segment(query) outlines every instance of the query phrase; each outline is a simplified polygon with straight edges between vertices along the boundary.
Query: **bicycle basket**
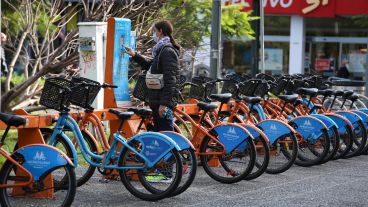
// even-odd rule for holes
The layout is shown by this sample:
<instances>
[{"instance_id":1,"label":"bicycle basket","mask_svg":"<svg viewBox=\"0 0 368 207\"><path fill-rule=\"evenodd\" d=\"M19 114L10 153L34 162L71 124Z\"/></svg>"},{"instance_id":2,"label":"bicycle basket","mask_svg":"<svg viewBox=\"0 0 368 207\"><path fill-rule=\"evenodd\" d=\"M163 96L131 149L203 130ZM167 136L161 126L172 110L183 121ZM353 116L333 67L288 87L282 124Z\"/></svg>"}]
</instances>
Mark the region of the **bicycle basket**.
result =
<instances>
[{"instance_id":1,"label":"bicycle basket","mask_svg":"<svg viewBox=\"0 0 368 207\"><path fill-rule=\"evenodd\" d=\"M283 92L284 92L285 89L288 84L288 80L286 80L281 78L276 81L277 85L278 86L272 87L271 92L273 94L277 96L278 95Z\"/></svg>"},{"instance_id":2,"label":"bicycle basket","mask_svg":"<svg viewBox=\"0 0 368 207\"><path fill-rule=\"evenodd\" d=\"M295 92L295 90L301 87L304 87L305 85L305 84L304 80L298 79L294 79L294 80L289 82L286 87L286 89L285 89L287 94L293 94L291 93Z\"/></svg>"},{"instance_id":3,"label":"bicycle basket","mask_svg":"<svg viewBox=\"0 0 368 207\"><path fill-rule=\"evenodd\" d=\"M71 81L72 86L72 90L70 98L70 102L75 105L84 108L92 108L91 105L92 104L101 88L101 84L98 82L88 79L80 77L73 77ZM89 85L84 85L87 84Z\"/></svg>"},{"instance_id":4,"label":"bicycle basket","mask_svg":"<svg viewBox=\"0 0 368 207\"><path fill-rule=\"evenodd\" d=\"M70 95L70 90L71 82L68 80L62 78L56 77L58 78L52 78L46 79L42 93L40 99L40 104L48 108L53 109L60 111L61 111L67 107Z\"/></svg>"},{"instance_id":5,"label":"bicycle basket","mask_svg":"<svg viewBox=\"0 0 368 207\"><path fill-rule=\"evenodd\" d=\"M148 103L149 101L148 94L149 96L149 90L146 85L145 80L145 74L140 74L142 75L138 75L137 81L133 91L133 93L132 95L136 98L140 100Z\"/></svg>"},{"instance_id":6,"label":"bicycle basket","mask_svg":"<svg viewBox=\"0 0 368 207\"><path fill-rule=\"evenodd\" d=\"M206 94L209 96L214 90L216 85L215 83L209 84L208 84L206 93L205 92L205 88L202 84L213 80L213 79L206 77L198 77L198 76L192 78L192 83L193 83L199 86L191 86L190 89L189 94L189 98L197 99L198 100L202 101L206 101L206 99L205 94Z\"/></svg>"},{"instance_id":7,"label":"bicycle basket","mask_svg":"<svg viewBox=\"0 0 368 207\"><path fill-rule=\"evenodd\" d=\"M239 94L241 94L245 96L254 96L254 94L257 88L257 85L260 83L255 83L250 81L246 81L239 84Z\"/></svg>"},{"instance_id":8,"label":"bicycle basket","mask_svg":"<svg viewBox=\"0 0 368 207\"><path fill-rule=\"evenodd\" d=\"M227 93L232 93L234 98L237 94L238 89L237 88L237 84L241 82L245 81L249 78L245 77L244 77L234 73L234 74L227 75L226 78L230 80L225 81L222 88L221 92L222 94Z\"/></svg>"},{"instance_id":9,"label":"bicycle basket","mask_svg":"<svg viewBox=\"0 0 368 207\"><path fill-rule=\"evenodd\" d=\"M263 82L258 84L256 89L254 93L255 96L263 97L268 93L269 89L269 84L267 82Z\"/></svg>"}]
</instances>

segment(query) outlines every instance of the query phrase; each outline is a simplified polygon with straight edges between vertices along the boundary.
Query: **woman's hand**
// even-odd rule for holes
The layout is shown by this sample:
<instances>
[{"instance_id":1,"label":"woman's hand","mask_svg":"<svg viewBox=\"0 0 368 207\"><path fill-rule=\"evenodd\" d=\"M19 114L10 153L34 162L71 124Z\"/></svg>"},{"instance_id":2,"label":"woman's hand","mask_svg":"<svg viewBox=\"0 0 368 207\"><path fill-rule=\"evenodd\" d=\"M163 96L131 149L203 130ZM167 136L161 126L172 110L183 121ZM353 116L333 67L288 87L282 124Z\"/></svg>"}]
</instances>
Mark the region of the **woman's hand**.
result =
<instances>
[{"instance_id":1,"label":"woman's hand","mask_svg":"<svg viewBox=\"0 0 368 207\"><path fill-rule=\"evenodd\" d=\"M167 107L163 105L160 105L159 107L159 111L158 112L160 117L163 118L164 118L164 117L166 110Z\"/></svg>"},{"instance_id":2,"label":"woman's hand","mask_svg":"<svg viewBox=\"0 0 368 207\"><path fill-rule=\"evenodd\" d=\"M134 57L136 53L132 48L126 47L124 46L127 52L127 54L131 56L132 57Z\"/></svg>"}]
</instances>

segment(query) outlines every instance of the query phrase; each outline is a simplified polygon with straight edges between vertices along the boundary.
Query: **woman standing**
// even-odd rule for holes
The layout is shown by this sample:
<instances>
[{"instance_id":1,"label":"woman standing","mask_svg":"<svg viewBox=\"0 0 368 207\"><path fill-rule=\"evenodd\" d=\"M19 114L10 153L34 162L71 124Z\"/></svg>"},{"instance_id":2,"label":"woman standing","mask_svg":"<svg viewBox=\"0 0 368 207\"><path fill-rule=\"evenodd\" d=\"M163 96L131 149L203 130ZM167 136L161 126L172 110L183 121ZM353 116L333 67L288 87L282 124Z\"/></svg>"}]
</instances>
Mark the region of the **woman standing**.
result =
<instances>
[{"instance_id":1,"label":"woman standing","mask_svg":"<svg viewBox=\"0 0 368 207\"><path fill-rule=\"evenodd\" d=\"M132 58L136 62L141 66L143 70L149 70L153 74L163 74L163 81L164 85L162 89L149 89L149 105L153 112L153 116L155 128L155 131L174 131L173 122L173 109L177 104L178 97L179 65L179 55L180 47L172 36L173 30L172 24L168 21L161 21L154 24L153 31L153 40L157 43L152 49L153 60L148 60L130 48L126 48L127 52Z\"/></svg>"}]
</instances>

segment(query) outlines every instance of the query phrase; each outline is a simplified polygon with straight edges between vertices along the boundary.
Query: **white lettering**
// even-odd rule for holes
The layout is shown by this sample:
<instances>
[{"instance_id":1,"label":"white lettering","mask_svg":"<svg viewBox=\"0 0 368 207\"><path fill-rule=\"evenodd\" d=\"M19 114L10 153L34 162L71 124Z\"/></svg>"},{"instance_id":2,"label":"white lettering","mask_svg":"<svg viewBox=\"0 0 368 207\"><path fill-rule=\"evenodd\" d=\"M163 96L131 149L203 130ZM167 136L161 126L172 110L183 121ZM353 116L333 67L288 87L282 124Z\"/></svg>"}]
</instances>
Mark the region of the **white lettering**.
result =
<instances>
[{"instance_id":1,"label":"white lettering","mask_svg":"<svg viewBox=\"0 0 368 207\"><path fill-rule=\"evenodd\" d=\"M294 0L281 0L280 5L282 6L280 7L286 8L290 7L292 5L293 1ZM288 1L287 2L287 3L284 2Z\"/></svg>"}]
</instances>

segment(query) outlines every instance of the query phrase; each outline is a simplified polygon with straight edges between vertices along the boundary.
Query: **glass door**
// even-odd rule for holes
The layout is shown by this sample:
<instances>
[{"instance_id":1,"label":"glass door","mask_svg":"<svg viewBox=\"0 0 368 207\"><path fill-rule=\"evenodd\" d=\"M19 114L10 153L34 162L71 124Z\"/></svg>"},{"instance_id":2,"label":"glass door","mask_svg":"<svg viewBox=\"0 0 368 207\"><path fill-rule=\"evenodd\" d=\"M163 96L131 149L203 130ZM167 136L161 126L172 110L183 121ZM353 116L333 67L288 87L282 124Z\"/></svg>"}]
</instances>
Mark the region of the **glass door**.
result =
<instances>
[{"instance_id":1,"label":"glass door","mask_svg":"<svg viewBox=\"0 0 368 207\"><path fill-rule=\"evenodd\" d=\"M334 76L336 73L338 67L339 57L339 48L340 44L338 43L324 42L312 42L309 48L310 66L310 72L316 74L320 74L324 76Z\"/></svg>"}]
</instances>

